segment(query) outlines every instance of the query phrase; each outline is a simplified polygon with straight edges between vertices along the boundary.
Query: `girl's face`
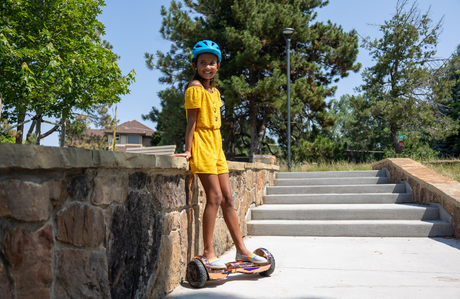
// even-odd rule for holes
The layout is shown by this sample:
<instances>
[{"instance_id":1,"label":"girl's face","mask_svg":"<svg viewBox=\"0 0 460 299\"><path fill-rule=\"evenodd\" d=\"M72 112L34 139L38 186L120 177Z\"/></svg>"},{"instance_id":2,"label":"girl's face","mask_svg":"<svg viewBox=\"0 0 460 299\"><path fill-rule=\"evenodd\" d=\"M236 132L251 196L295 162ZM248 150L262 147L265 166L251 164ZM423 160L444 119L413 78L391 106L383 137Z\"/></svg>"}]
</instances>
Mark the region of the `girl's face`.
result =
<instances>
[{"instance_id":1,"label":"girl's face","mask_svg":"<svg viewBox=\"0 0 460 299\"><path fill-rule=\"evenodd\" d=\"M209 53L204 53L199 55L196 63L193 63L193 67L196 69L200 76L204 79L211 79L216 75L218 70L220 66L220 64L218 64L217 56L213 54Z\"/></svg>"}]
</instances>

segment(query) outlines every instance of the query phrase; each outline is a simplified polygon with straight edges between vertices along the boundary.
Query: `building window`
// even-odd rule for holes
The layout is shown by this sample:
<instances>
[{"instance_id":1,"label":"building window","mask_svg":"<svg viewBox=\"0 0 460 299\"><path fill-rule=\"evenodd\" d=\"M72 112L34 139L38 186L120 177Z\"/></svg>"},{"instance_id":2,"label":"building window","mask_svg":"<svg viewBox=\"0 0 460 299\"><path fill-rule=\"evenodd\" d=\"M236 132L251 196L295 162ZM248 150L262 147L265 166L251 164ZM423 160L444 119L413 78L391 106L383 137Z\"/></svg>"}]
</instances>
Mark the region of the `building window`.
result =
<instances>
[{"instance_id":1,"label":"building window","mask_svg":"<svg viewBox=\"0 0 460 299\"><path fill-rule=\"evenodd\" d=\"M120 135L116 134L115 140L117 143L120 142Z\"/></svg>"},{"instance_id":2,"label":"building window","mask_svg":"<svg viewBox=\"0 0 460 299\"><path fill-rule=\"evenodd\" d=\"M141 143L140 139L140 135L128 135L127 139L127 143L130 144L139 144Z\"/></svg>"}]
</instances>

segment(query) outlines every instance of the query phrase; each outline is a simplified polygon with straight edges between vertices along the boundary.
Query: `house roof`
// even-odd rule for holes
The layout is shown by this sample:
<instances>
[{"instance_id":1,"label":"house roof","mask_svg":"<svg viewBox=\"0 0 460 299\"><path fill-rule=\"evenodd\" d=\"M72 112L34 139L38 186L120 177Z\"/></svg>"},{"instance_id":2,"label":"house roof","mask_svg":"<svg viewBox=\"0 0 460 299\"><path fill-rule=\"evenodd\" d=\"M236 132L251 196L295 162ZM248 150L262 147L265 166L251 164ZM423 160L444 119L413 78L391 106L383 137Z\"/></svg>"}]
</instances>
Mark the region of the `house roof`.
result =
<instances>
[{"instance_id":1,"label":"house roof","mask_svg":"<svg viewBox=\"0 0 460 299\"><path fill-rule=\"evenodd\" d=\"M83 132L87 135L105 136L103 135L105 135L104 130L100 129L87 129Z\"/></svg>"},{"instance_id":2,"label":"house roof","mask_svg":"<svg viewBox=\"0 0 460 299\"><path fill-rule=\"evenodd\" d=\"M153 134L155 131L148 127L142 124L135 120L131 121L129 121L121 124L116 128L118 128L117 133L133 133L144 134L149 136Z\"/></svg>"},{"instance_id":3,"label":"house roof","mask_svg":"<svg viewBox=\"0 0 460 299\"><path fill-rule=\"evenodd\" d=\"M150 136L155 132L154 130L142 124L135 120L131 121L129 121L121 124L117 126L118 131L117 129L116 133L133 134L139 134L143 135ZM85 134L91 135L92 134L96 135L101 136L113 133L114 132L110 130L98 129L87 129L86 131L85 129Z\"/></svg>"}]
</instances>

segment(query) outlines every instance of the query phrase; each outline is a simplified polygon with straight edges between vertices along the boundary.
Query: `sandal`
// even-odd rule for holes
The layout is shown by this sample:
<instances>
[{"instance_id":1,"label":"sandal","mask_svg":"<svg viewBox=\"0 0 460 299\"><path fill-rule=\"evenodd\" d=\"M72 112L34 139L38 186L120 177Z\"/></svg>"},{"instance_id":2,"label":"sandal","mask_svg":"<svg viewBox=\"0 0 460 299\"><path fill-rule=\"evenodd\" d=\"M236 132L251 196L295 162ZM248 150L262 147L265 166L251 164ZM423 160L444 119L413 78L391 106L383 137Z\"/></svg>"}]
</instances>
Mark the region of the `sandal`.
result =
<instances>
[{"instance_id":1,"label":"sandal","mask_svg":"<svg viewBox=\"0 0 460 299\"><path fill-rule=\"evenodd\" d=\"M237 261L249 261L255 264L261 264L269 262L265 258L260 256L253 253L251 253L246 256L247 255L239 254L237 251L235 259Z\"/></svg>"},{"instance_id":2,"label":"sandal","mask_svg":"<svg viewBox=\"0 0 460 299\"><path fill-rule=\"evenodd\" d=\"M227 267L224 262L223 262L219 259L216 257L209 259L208 262L209 264L211 269L226 269Z\"/></svg>"}]
</instances>

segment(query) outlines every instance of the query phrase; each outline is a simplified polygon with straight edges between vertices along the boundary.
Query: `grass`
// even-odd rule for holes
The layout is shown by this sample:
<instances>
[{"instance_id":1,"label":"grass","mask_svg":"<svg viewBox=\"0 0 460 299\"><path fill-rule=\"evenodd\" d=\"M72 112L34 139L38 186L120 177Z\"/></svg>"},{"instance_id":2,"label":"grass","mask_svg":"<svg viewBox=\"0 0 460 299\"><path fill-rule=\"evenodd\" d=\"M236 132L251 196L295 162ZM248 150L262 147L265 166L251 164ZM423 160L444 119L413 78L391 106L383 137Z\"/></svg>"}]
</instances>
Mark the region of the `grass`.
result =
<instances>
[{"instance_id":1,"label":"grass","mask_svg":"<svg viewBox=\"0 0 460 299\"><path fill-rule=\"evenodd\" d=\"M349 163L345 161L339 161L335 162L312 163L300 164L296 164L291 166L291 172L303 172L324 171L342 171L365 170L372 170L371 163ZM286 164L281 164L279 172L287 172L288 168Z\"/></svg>"},{"instance_id":2,"label":"grass","mask_svg":"<svg viewBox=\"0 0 460 299\"><path fill-rule=\"evenodd\" d=\"M455 181L460 182L460 161L458 162L450 162L450 161L442 163L439 161L433 161L436 163L425 162L421 162L424 166L448 178L455 180Z\"/></svg>"}]
</instances>

